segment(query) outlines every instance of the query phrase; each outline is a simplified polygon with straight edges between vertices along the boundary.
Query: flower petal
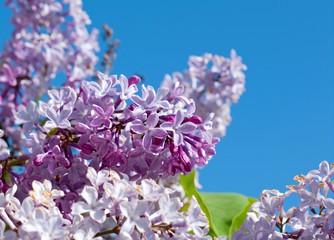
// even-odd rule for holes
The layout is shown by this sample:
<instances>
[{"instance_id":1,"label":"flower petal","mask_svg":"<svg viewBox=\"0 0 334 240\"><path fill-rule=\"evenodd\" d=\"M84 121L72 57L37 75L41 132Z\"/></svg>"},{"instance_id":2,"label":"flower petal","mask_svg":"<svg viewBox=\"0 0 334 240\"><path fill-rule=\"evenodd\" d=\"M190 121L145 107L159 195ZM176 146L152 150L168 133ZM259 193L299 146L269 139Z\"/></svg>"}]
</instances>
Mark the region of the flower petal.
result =
<instances>
[{"instance_id":1,"label":"flower petal","mask_svg":"<svg viewBox=\"0 0 334 240\"><path fill-rule=\"evenodd\" d=\"M135 124L131 126L131 130L132 130L136 133L137 133L141 134L146 132L147 131L147 127L143 126L145 125L139 124Z\"/></svg>"},{"instance_id":2,"label":"flower petal","mask_svg":"<svg viewBox=\"0 0 334 240\"><path fill-rule=\"evenodd\" d=\"M193 123L191 122L187 122L178 127L178 129L180 132L187 133L191 133L195 130L197 126Z\"/></svg>"},{"instance_id":3,"label":"flower petal","mask_svg":"<svg viewBox=\"0 0 334 240\"><path fill-rule=\"evenodd\" d=\"M77 202L73 204L72 209L72 214L80 214L88 212L92 209L90 207L87 203L81 202Z\"/></svg>"},{"instance_id":4,"label":"flower petal","mask_svg":"<svg viewBox=\"0 0 334 240\"><path fill-rule=\"evenodd\" d=\"M184 118L184 115L182 111L180 110L178 110L176 114L175 119L174 126L177 127L181 124Z\"/></svg>"},{"instance_id":5,"label":"flower petal","mask_svg":"<svg viewBox=\"0 0 334 240\"><path fill-rule=\"evenodd\" d=\"M97 199L98 195L98 194L95 188L91 186L85 186L81 194L82 196L86 201L89 205L94 205Z\"/></svg>"},{"instance_id":6,"label":"flower petal","mask_svg":"<svg viewBox=\"0 0 334 240\"><path fill-rule=\"evenodd\" d=\"M163 129L159 128L155 128L151 130L152 137L153 136L159 138L165 138L167 136L167 132Z\"/></svg>"},{"instance_id":7,"label":"flower petal","mask_svg":"<svg viewBox=\"0 0 334 240\"><path fill-rule=\"evenodd\" d=\"M174 131L174 135L173 139L174 141L174 145L177 146L181 145L183 141L183 137L182 133L181 133L178 131Z\"/></svg>"},{"instance_id":8,"label":"flower petal","mask_svg":"<svg viewBox=\"0 0 334 240\"><path fill-rule=\"evenodd\" d=\"M146 133L143 138L142 143L144 149L148 150L151 145L152 139L152 135L150 131Z\"/></svg>"},{"instance_id":9,"label":"flower petal","mask_svg":"<svg viewBox=\"0 0 334 240\"><path fill-rule=\"evenodd\" d=\"M154 128L157 124L159 120L159 116L155 113L152 114L147 118L146 125L148 128Z\"/></svg>"}]
</instances>

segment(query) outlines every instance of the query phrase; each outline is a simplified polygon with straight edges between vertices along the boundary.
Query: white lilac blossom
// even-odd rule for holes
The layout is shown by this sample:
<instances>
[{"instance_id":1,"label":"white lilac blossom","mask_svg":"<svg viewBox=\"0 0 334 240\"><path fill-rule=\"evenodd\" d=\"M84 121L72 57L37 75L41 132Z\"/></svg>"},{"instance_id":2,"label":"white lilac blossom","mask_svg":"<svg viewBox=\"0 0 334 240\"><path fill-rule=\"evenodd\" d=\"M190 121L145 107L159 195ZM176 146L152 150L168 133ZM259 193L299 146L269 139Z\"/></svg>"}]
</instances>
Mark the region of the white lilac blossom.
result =
<instances>
[{"instance_id":1,"label":"white lilac blossom","mask_svg":"<svg viewBox=\"0 0 334 240\"><path fill-rule=\"evenodd\" d=\"M239 230L232 235L232 240L257 239L284 240L282 239L299 239L303 240L310 239L334 239L334 234L333 230L334 222L334 200L330 195L334 194L332 178L334 174L334 168L330 167L327 161L320 162L319 170L312 170L306 175L295 176L294 180L300 183L295 186L288 186L288 191L282 194L277 190L265 190L261 195L259 201L252 205L245 221ZM284 209L284 201L293 194L298 196L300 201L299 205L288 210Z\"/></svg>"},{"instance_id":2,"label":"white lilac blossom","mask_svg":"<svg viewBox=\"0 0 334 240\"><path fill-rule=\"evenodd\" d=\"M235 50L231 50L231 59L219 55L205 54L202 56L191 56L188 61L189 69L185 70L183 74L178 72L173 73L172 76L166 75L161 86L171 89L169 93L169 100L177 99L182 106L185 102L184 97L196 100L196 109L195 114L204 119L212 118L212 122L213 126L211 132L216 136L221 137L225 135L226 127L231 123L230 108L232 103L236 103L245 89L245 76L243 71L247 69L245 65L241 61L241 57L237 56ZM214 112L214 117L209 114Z\"/></svg>"},{"instance_id":3,"label":"white lilac blossom","mask_svg":"<svg viewBox=\"0 0 334 240\"><path fill-rule=\"evenodd\" d=\"M105 220L106 216L103 209L105 204L103 200L105 199L99 199L101 200L97 201L98 196L98 192L97 191L94 187L86 185L82 191L81 194L85 201L86 202L78 202L73 204L73 208L72 213L75 214L80 214L89 212L91 218L95 221L99 223L103 223Z\"/></svg>"},{"instance_id":4,"label":"white lilac blossom","mask_svg":"<svg viewBox=\"0 0 334 240\"><path fill-rule=\"evenodd\" d=\"M13 196L17 190L16 184L7 191L6 195L0 194L0 203L1 217L6 222L0 221L0 234L11 239L102 239L116 235L120 239L213 239L207 235L208 229L208 221L200 208L195 197L192 198L188 212L182 212L183 204L180 199L171 197L173 190L160 186L152 180L144 180L141 185L134 182L121 180L125 175L119 175L115 172L102 170L97 172L92 168L88 168L86 176L89 180L93 176L101 176L97 186L95 180L93 185L86 184L81 190L77 191L77 200L71 207L70 215L65 214L60 207L59 200L65 196L63 191L51 188L52 183L45 179L43 183L34 180L34 189L21 202ZM105 189L110 189L110 185L116 187L118 183L126 184L126 197L113 191L112 195L106 193ZM5 223L11 228L5 231L4 227Z\"/></svg>"}]
</instances>

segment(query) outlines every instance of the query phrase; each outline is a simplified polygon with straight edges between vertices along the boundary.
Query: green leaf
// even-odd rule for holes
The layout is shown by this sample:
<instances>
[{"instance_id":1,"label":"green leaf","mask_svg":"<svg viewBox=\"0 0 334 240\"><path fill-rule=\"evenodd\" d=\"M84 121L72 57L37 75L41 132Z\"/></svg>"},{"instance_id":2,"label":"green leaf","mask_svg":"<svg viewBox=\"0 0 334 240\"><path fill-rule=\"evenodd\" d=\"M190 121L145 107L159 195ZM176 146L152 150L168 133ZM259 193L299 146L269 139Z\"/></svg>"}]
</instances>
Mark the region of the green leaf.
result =
<instances>
[{"instance_id":1,"label":"green leaf","mask_svg":"<svg viewBox=\"0 0 334 240\"><path fill-rule=\"evenodd\" d=\"M247 215L249 208L256 200L237 193L212 193L198 192L195 186L195 170L192 173L186 176L180 175L180 182L183 187L185 191L185 195L191 198L191 196L195 196L202 210L205 214L208 219L210 228L209 236L210 235L214 237L221 236L229 236L231 239L232 233L238 230L244 221Z\"/></svg>"},{"instance_id":2,"label":"green leaf","mask_svg":"<svg viewBox=\"0 0 334 240\"><path fill-rule=\"evenodd\" d=\"M185 175L180 175L180 182L185 191L185 195L189 197L190 198L194 195L203 212L206 216L209 222L210 230L209 235L214 237L218 237L218 235L214 227L213 222L211 218L210 212L208 208L204 202L203 201L201 196L198 192L195 185L195 178L196 170L193 171L193 172L188 175L184 176Z\"/></svg>"},{"instance_id":3,"label":"green leaf","mask_svg":"<svg viewBox=\"0 0 334 240\"><path fill-rule=\"evenodd\" d=\"M249 209L254 202L257 202L257 200L253 198L248 198L248 203L244 208L237 216L233 218L229 233L229 238L231 239L233 233L239 229L245 220L247 216L247 211L248 213Z\"/></svg>"},{"instance_id":4,"label":"green leaf","mask_svg":"<svg viewBox=\"0 0 334 240\"><path fill-rule=\"evenodd\" d=\"M190 197L195 194L198 193L194 182L196 171L195 169L193 172L187 175L180 175L180 182L183 188L184 188L185 194L186 196Z\"/></svg>"},{"instance_id":5,"label":"green leaf","mask_svg":"<svg viewBox=\"0 0 334 240\"><path fill-rule=\"evenodd\" d=\"M215 229L220 236L230 236L230 228L232 224L233 219L243 211L248 204L248 198L242 195L234 193L200 193L203 200L207 206L211 214L212 219Z\"/></svg>"}]
</instances>

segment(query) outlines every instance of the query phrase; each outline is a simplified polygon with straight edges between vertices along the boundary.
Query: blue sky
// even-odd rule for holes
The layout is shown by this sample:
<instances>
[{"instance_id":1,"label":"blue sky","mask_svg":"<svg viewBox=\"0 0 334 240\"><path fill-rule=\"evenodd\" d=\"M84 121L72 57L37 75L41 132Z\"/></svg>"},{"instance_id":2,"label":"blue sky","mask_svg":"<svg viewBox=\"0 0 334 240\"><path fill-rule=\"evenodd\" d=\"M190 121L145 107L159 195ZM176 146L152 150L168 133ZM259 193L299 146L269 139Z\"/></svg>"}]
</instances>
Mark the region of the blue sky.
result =
<instances>
[{"instance_id":1,"label":"blue sky","mask_svg":"<svg viewBox=\"0 0 334 240\"><path fill-rule=\"evenodd\" d=\"M106 0L92 1L84 0L84 8L91 17L93 27L99 28L106 22L113 28L115 35L121 42L113 73L129 76L136 72L146 76L146 83L158 87L165 74L180 71L187 67L188 55L200 55L206 52L227 56L233 47L242 58L248 69L246 73L246 91L238 103L231 108L232 122L227 130L227 134L217 146L217 153L206 167L200 171L200 181L205 191L218 192L236 192L257 198L263 189L277 189L285 191L285 186L294 183L292 179L296 174L305 174L310 170L318 168L319 163L324 160L334 163L334 1L328 1L212 1L112 1ZM9 18L11 14L9 9L0 7L1 24L0 44L10 37Z\"/></svg>"}]
</instances>

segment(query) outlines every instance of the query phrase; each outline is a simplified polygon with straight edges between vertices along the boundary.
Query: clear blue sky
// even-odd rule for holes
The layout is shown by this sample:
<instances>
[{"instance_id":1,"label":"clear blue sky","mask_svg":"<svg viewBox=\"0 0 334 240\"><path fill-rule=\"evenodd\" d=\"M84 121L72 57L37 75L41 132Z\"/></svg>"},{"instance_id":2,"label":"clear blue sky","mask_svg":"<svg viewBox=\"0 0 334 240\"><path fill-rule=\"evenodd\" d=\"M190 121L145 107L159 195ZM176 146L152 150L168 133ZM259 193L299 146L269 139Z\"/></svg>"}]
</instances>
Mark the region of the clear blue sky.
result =
<instances>
[{"instance_id":1,"label":"clear blue sky","mask_svg":"<svg viewBox=\"0 0 334 240\"><path fill-rule=\"evenodd\" d=\"M129 75L140 73L146 77L146 83L158 87L165 74L180 71L187 67L188 55L200 55L206 52L228 56L231 48L235 48L248 67L246 74L246 91L237 105L232 106L232 124L228 127L227 134L217 146L217 154L204 169L200 171L200 181L206 191L236 192L257 198L263 189L274 189L285 190L285 186L293 183L292 178L298 174L305 174L310 170L318 168L319 163L324 160L334 163L334 1L231 1L159 1L114 1L106 0L92 1L84 0L84 8L90 16L94 27L100 28L103 23L108 23L114 30L115 35L121 42L113 73ZM9 17L11 13L8 8L0 7L1 23L0 45L10 36Z\"/></svg>"}]
</instances>

